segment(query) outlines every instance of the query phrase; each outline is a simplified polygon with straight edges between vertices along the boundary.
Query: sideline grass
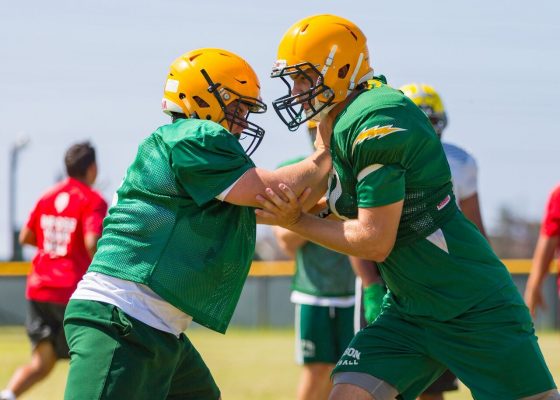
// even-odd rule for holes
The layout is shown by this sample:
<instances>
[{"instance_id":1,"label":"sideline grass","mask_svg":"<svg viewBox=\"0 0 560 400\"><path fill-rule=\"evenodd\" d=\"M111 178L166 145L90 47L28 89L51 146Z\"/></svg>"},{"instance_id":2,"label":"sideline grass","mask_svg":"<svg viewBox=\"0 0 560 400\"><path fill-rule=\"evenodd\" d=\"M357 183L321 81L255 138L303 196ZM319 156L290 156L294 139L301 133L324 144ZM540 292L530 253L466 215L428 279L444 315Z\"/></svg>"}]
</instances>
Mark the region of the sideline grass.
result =
<instances>
[{"instance_id":1,"label":"sideline grass","mask_svg":"<svg viewBox=\"0 0 560 400\"><path fill-rule=\"evenodd\" d=\"M291 400L295 398L295 391L300 369L294 364L293 329L270 329L262 330L231 328L225 336L201 328L190 330L189 336L209 366L222 391L224 400ZM23 327L0 327L0 387L4 386L16 367L28 360L30 348ZM67 362L59 362L51 376L20 398L20 400L62 400L68 366ZM560 383L560 332L541 332L539 341L556 381ZM447 394L445 400L466 400L471 398L469 391L462 386L459 391Z\"/></svg>"}]
</instances>

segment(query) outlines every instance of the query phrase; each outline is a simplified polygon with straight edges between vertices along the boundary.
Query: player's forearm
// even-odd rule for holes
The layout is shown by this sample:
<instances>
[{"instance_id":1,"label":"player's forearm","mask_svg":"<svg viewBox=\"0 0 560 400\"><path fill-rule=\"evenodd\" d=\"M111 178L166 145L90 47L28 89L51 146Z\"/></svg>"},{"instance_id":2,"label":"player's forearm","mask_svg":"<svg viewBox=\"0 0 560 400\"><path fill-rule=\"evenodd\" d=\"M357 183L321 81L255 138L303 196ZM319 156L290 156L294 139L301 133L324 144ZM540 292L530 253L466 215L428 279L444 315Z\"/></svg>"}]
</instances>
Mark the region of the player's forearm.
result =
<instances>
[{"instance_id":1,"label":"player's forearm","mask_svg":"<svg viewBox=\"0 0 560 400\"><path fill-rule=\"evenodd\" d=\"M527 285L534 287L539 287L542 283L548 274L550 265L553 259L558 242L558 238L551 238L541 234L538 239L533 258L531 271L529 277Z\"/></svg>"},{"instance_id":2,"label":"player's forearm","mask_svg":"<svg viewBox=\"0 0 560 400\"><path fill-rule=\"evenodd\" d=\"M383 237L380 230L372 226L365 226L358 220L352 220L342 221L322 219L309 214L302 214L300 220L295 224L289 227L290 230L309 240L338 252L352 256L374 261L381 262L389 255L394 243L394 238Z\"/></svg>"},{"instance_id":3,"label":"player's forearm","mask_svg":"<svg viewBox=\"0 0 560 400\"><path fill-rule=\"evenodd\" d=\"M326 150L317 150L309 157L297 163L286 166L273 171L273 175L269 177L270 181L264 182L267 187L278 187L278 183L286 183L297 195L301 194L306 187L312 188L314 196L306 202L313 206L325 193L328 174L332 167L330 152Z\"/></svg>"},{"instance_id":4,"label":"player's forearm","mask_svg":"<svg viewBox=\"0 0 560 400\"><path fill-rule=\"evenodd\" d=\"M544 260L539 260L533 259L532 266L530 274L528 278L526 286L526 290L530 290L532 291L536 290L540 290L542 284L548 273L549 265L544 262Z\"/></svg>"},{"instance_id":5,"label":"player's forearm","mask_svg":"<svg viewBox=\"0 0 560 400\"><path fill-rule=\"evenodd\" d=\"M367 287L375 283L382 283L382 281L376 265L373 261L363 259L352 256L349 256L350 262L355 274L361 279L363 287Z\"/></svg>"},{"instance_id":6,"label":"player's forearm","mask_svg":"<svg viewBox=\"0 0 560 400\"><path fill-rule=\"evenodd\" d=\"M272 187L277 188L280 183L284 183L291 187L298 197L308 187L312 189L312 193L306 201L303 208L309 208L319 200L324 195L326 188L327 177L332 165L330 154L329 150L318 150L310 156L302 161L279 169L274 171L270 171L258 168L253 168L245 173L234 186L225 198L227 202L238 205L260 207L255 197L259 194L263 195L266 187Z\"/></svg>"},{"instance_id":7,"label":"player's forearm","mask_svg":"<svg viewBox=\"0 0 560 400\"><path fill-rule=\"evenodd\" d=\"M478 195L479 194L475 193L469 197L465 199L460 200L459 203L461 210L466 217L468 219L475 224L484 237L487 238L486 232L482 221L482 217L479 202Z\"/></svg>"},{"instance_id":8,"label":"player's forearm","mask_svg":"<svg viewBox=\"0 0 560 400\"><path fill-rule=\"evenodd\" d=\"M296 233L281 227L275 226L273 228L274 235L280 248L290 257L294 258L298 249L302 246L307 243L307 240Z\"/></svg>"}]
</instances>

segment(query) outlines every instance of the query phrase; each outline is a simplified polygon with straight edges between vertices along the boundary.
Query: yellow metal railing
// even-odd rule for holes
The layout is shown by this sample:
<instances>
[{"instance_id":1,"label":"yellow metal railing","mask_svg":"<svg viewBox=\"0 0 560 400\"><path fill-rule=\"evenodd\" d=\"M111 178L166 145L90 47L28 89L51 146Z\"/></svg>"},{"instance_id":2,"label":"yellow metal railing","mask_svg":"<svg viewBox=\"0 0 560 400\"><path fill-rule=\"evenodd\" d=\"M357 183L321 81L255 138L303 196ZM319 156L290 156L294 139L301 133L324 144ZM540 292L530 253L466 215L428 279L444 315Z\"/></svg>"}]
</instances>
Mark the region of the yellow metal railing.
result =
<instances>
[{"instance_id":1,"label":"yellow metal railing","mask_svg":"<svg viewBox=\"0 0 560 400\"><path fill-rule=\"evenodd\" d=\"M251 267L250 275L255 277L272 276L288 276L294 273L294 265L293 261L254 261ZM5 276L22 276L27 275L30 269L30 262L0 262L0 277ZM529 274L531 267L531 259L505 259L502 260L508 269L512 274ZM557 263L551 263L551 272L557 272Z\"/></svg>"}]
</instances>

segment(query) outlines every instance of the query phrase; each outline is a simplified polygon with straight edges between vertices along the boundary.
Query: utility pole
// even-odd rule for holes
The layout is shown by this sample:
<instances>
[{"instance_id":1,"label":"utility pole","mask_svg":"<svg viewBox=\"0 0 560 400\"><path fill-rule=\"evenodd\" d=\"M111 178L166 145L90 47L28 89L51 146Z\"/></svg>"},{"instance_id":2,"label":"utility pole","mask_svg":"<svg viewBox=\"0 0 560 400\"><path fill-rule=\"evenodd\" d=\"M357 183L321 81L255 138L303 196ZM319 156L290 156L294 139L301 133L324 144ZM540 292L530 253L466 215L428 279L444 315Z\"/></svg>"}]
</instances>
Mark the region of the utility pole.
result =
<instances>
[{"instance_id":1,"label":"utility pole","mask_svg":"<svg viewBox=\"0 0 560 400\"><path fill-rule=\"evenodd\" d=\"M15 261L22 260L22 250L18 240L19 233L19 229L16 223L17 195L17 178L18 156L21 151L27 146L30 141L29 137L22 135L17 137L10 150L9 181L8 195L9 195L8 213L9 227L12 238L12 244L11 261Z\"/></svg>"}]
</instances>

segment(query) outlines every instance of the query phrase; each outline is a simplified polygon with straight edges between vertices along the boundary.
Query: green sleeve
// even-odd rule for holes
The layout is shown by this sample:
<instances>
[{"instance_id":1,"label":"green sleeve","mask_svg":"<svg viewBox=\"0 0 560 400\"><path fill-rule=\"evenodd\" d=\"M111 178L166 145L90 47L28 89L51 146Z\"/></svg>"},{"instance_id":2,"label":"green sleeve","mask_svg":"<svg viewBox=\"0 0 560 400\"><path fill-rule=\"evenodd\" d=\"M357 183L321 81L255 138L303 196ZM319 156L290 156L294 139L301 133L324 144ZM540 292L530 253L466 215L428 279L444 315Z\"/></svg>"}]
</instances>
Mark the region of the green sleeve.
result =
<instances>
[{"instance_id":1,"label":"green sleeve","mask_svg":"<svg viewBox=\"0 0 560 400\"><path fill-rule=\"evenodd\" d=\"M395 120L387 121L381 121L377 118L358 130L360 134L356 135L349 150L351 154L353 172L356 178L357 206L361 208L377 207L387 205L404 199L405 193L405 169L402 164L403 151L406 146L407 131L394 125Z\"/></svg>"},{"instance_id":2,"label":"green sleeve","mask_svg":"<svg viewBox=\"0 0 560 400\"><path fill-rule=\"evenodd\" d=\"M359 208L377 207L391 204L404 199L405 193L405 171L397 165L385 165L375 171L370 173L357 183L357 195L358 199L357 204Z\"/></svg>"},{"instance_id":3,"label":"green sleeve","mask_svg":"<svg viewBox=\"0 0 560 400\"><path fill-rule=\"evenodd\" d=\"M205 134L182 140L174 145L171 152L171 165L179 183L199 206L209 202L235 182L248 170L254 167L254 164L246 154L236 138L224 129L213 132L206 132Z\"/></svg>"}]
</instances>

